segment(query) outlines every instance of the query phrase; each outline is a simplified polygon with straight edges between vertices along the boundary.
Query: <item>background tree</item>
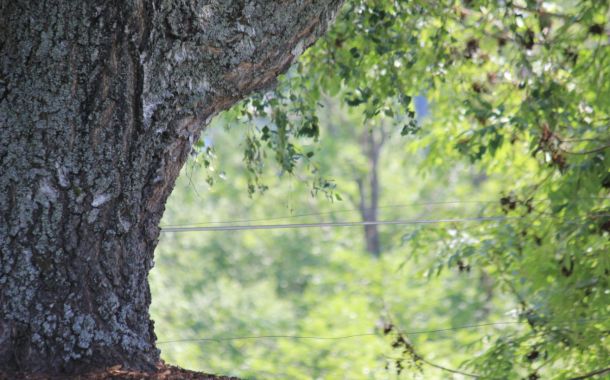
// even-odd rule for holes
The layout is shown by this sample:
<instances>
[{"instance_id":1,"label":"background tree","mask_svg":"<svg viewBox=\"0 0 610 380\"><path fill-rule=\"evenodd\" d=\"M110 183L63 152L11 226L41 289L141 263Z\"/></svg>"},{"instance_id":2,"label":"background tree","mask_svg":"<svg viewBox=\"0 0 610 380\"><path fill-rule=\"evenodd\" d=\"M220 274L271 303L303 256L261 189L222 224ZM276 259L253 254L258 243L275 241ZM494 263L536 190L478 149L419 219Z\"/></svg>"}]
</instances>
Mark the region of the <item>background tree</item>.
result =
<instances>
[{"instance_id":1,"label":"background tree","mask_svg":"<svg viewBox=\"0 0 610 380\"><path fill-rule=\"evenodd\" d=\"M229 305L233 301L246 310L267 310L264 301L223 294L226 325L213 338L275 334L333 337L365 333L373 335L327 341L271 339L166 343L168 357L182 360L187 351L198 365L212 366L201 353L234 354L235 360L217 365L252 378L279 372L280 377L388 378L385 367L399 378L423 372L423 378L452 376L445 368L484 378L587 378L608 373L608 212L608 108L608 1L404 1L350 1L332 31L289 72L274 92L252 99L227 117L248 122L250 134L244 142L251 191L267 189L268 202L254 194L252 204L244 197L227 204L248 204L249 216L234 208L231 218L246 220L279 217L299 205L317 219L345 219L351 213L326 213L334 208L296 197L295 178L282 188L273 174L295 173L296 178L310 178L313 193L357 195L352 172L340 174L340 156L358 157L358 134L342 139L330 153L312 146L318 137L323 148L331 125L317 104L329 96L351 108L347 111L333 108L330 113L345 113L375 126L387 121L404 146L386 154L410 164L384 175L384 193L404 195L399 203L429 203L382 214L385 218L502 218L441 225L382 229L384 254L378 264L362 253L361 240L347 231L244 232L236 248L222 242L226 254L249 265L238 271L225 261L236 289L265 289L266 300L277 297L282 311L273 320L236 318ZM197 328L202 301L194 287L180 303L194 317L181 321L181 329L173 330L162 303L156 307L165 339L206 337L209 331ZM228 237L168 236L170 244L188 247L188 258L198 260L198 245ZM423 93L431 103L429 118L417 125L412 98ZM298 279L300 285L289 290L269 283L269 278ZM165 246L160 256L180 268L174 248ZM196 218L176 211L167 215L187 225ZM215 163L232 178L230 160ZM159 284L161 289L182 287L179 277L172 284ZM199 283L206 290L219 286L212 280ZM459 208L432 203L459 200ZM218 156L223 158L222 143L216 146Z\"/></svg>"},{"instance_id":2,"label":"background tree","mask_svg":"<svg viewBox=\"0 0 610 380\"><path fill-rule=\"evenodd\" d=\"M132 368L152 369L159 358L153 327L148 314L150 296L147 281L159 232L158 223L176 178L202 128L219 112L253 91L268 88L299 54L322 34L341 2L332 0L315 2L219 1L133 1L103 4L91 1L20 2L0 0L0 215L0 367L7 371L66 373L119 364Z\"/></svg>"}]
</instances>

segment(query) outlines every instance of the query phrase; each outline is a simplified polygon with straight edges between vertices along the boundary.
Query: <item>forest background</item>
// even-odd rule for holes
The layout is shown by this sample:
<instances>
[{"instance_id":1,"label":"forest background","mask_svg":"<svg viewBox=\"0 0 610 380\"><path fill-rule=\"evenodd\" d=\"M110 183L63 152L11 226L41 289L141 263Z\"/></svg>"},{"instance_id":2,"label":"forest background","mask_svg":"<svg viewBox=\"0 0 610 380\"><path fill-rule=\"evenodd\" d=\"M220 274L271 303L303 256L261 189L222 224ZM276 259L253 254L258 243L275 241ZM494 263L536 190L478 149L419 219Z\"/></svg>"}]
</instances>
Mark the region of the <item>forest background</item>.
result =
<instances>
[{"instance_id":1,"label":"forest background","mask_svg":"<svg viewBox=\"0 0 610 380\"><path fill-rule=\"evenodd\" d=\"M370 379L409 378L562 379L595 377L610 373L610 274L610 37L608 1L428 1L348 0L331 31L303 56L272 91L255 95L222 115L205 131L168 204L151 281L153 296L152 314L164 360L188 368L252 379ZM188 227L355 222L402 221L388 225L211 231L183 231Z\"/></svg>"}]
</instances>

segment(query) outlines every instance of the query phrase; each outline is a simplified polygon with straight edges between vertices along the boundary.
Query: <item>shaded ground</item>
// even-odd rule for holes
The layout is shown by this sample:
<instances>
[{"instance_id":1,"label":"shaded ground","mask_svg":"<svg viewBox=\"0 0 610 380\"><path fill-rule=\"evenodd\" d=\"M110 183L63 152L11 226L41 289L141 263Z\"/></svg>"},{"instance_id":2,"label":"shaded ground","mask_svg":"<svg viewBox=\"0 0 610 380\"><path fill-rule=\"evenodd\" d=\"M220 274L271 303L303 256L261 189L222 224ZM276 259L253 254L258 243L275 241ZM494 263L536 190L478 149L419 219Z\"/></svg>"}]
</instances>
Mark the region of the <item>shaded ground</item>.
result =
<instances>
[{"instance_id":1,"label":"shaded ground","mask_svg":"<svg viewBox=\"0 0 610 380\"><path fill-rule=\"evenodd\" d=\"M80 375L72 376L57 376L53 377L43 374L36 374L6 375L0 371L0 380L15 380L19 379L28 380L62 380L66 379L83 380L105 380L109 379L116 380L124 379L133 380L139 379L154 380L178 380L182 379L207 380L239 380L238 378L212 375L199 372L191 371L162 363L157 366L157 371L153 373L128 370L122 369L121 365Z\"/></svg>"}]
</instances>

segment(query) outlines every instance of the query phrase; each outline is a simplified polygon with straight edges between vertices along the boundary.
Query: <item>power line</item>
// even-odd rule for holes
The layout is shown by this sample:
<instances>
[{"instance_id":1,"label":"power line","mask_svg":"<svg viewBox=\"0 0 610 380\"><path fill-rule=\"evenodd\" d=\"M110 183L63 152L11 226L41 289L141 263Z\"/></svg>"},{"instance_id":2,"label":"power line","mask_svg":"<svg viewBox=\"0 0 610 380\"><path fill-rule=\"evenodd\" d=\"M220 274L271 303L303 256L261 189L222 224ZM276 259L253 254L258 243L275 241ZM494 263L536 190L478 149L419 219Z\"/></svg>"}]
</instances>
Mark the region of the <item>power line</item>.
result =
<instances>
[{"instance_id":1,"label":"power line","mask_svg":"<svg viewBox=\"0 0 610 380\"><path fill-rule=\"evenodd\" d=\"M271 335L249 336L228 337L212 338L197 338L174 340L156 342L157 345L164 344L177 343L200 342L212 341L215 342L242 340L273 339L287 339L310 340L338 340L369 336L377 336L377 333L362 333L358 334L331 337L313 336L282 335Z\"/></svg>"},{"instance_id":2,"label":"power line","mask_svg":"<svg viewBox=\"0 0 610 380\"><path fill-rule=\"evenodd\" d=\"M203 222L184 224L170 224L162 225L161 228L178 227L182 227L203 226L215 224L227 224L242 223L261 222L290 219L312 216L330 215L331 214L359 212L361 210L357 208L353 208L351 209L344 209L321 212L304 213L267 218L245 219ZM418 206L435 206L442 205L465 204L499 204L499 200L476 201L478 200L455 200L451 201L440 201L418 202L403 204L384 205L377 208L380 209L400 209ZM608 197L582 197L580 198L574 198L570 200L598 199L599 200L610 200ZM535 204L551 200L549 199L541 199L533 202Z\"/></svg>"},{"instance_id":3,"label":"power line","mask_svg":"<svg viewBox=\"0 0 610 380\"><path fill-rule=\"evenodd\" d=\"M221 224L244 223L277 220L290 219L311 216L318 216L339 213L359 212L361 210L357 208L353 208L351 209L342 209L323 212L303 213L298 214L267 218L246 219L223 221L213 221L188 224L171 224L161 226L163 227L172 227L193 226L197 226L213 224ZM419 202L404 204L385 205L377 207L379 209L398 209L419 206L447 205L452 204L486 204L499 203L499 200L487 201L464 201L459 200L455 201L441 201ZM543 202L541 200L536 202Z\"/></svg>"},{"instance_id":4,"label":"power line","mask_svg":"<svg viewBox=\"0 0 610 380\"><path fill-rule=\"evenodd\" d=\"M268 335L246 336L222 337L213 338L209 337L199 338L192 338L161 341L156 342L157 345L178 343L215 342L242 340L275 339L313 340L340 340L371 336L382 336L382 334L373 332L371 333L361 333L337 336L316 336L298 335L278 334ZM407 332L401 332L405 335L418 335L477 328L503 325L526 324L530 322L524 320L522 321L505 321L476 324L465 325L448 328L433 329L425 330L418 330ZM609 318L592 318L582 320L577 324L583 324L587 322L592 322L607 321Z\"/></svg>"},{"instance_id":5,"label":"power line","mask_svg":"<svg viewBox=\"0 0 610 380\"><path fill-rule=\"evenodd\" d=\"M251 225L217 226L211 226L171 227L163 227L160 232L203 232L226 231L249 230L285 229L300 228L331 227L348 227L374 225L409 225L426 224L449 223L476 222L499 221L522 219L526 218L527 214L523 216L501 216L439 219L419 219L405 220L383 221L335 222L303 223L281 224ZM610 216L610 214L589 215L589 218ZM564 223L570 223L579 222L579 219L564 221Z\"/></svg>"},{"instance_id":6,"label":"power line","mask_svg":"<svg viewBox=\"0 0 610 380\"><path fill-rule=\"evenodd\" d=\"M282 335L271 335L249 336L210 338L198 338L173 340L157 342L157 344L180 343L188 342L211 341L225 341L242 340L265 339L287 339L310 340L339 340L370 336L381 336L377 333L361 333L357 334L353 334L340 336L329 336L325 337L321 336ZM458 326L459 327L414 331L404 333L407 335L417 335L429 333L434 333L459 330L464 329L486 327L484 326L502 325L527 323L527 321L501 321L503 322L486 323L482 324Z\"/></svg>"},{"instance_id":7,"label":"power line","mask_svg":"<svg viewBox=\"0 0 610 380\"><path fill-rule=\"evenodd\" d=\"M522 216L518 217L494 216L492 217L453 218L443 219L421 219L405 220L383 221L340 222L301 223L287 224L248 225L221 226L165 227L161 229L161 232L200 232L223 231L250 230L284 229L301 228L330 227L348 227L374 225L404 225L425 224L448 223L471 222L502 221L512 219L522 219Z\"/></svg>"}]
</instances>

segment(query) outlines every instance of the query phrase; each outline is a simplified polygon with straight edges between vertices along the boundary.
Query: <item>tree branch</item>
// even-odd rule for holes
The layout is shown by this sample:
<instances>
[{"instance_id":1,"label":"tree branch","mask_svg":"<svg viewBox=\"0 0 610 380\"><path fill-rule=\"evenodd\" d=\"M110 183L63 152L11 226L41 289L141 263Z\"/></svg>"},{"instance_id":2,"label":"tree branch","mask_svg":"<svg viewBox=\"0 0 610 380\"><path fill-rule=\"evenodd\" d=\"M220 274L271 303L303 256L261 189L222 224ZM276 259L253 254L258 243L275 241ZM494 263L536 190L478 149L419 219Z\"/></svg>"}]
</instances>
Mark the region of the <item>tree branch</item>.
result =
<instances>
[{"instance_id":1,"label":"tree branch","mask_svg":"<svg viewBox=\"0 0 610 380\"><path fill-rule=\"evenodd\" d=\"M142 131L151 134L158 143L149 154L153 157L145 197L150 204L166 199L181 168L184 164L193 145L213 116L254 92L272 87L278 75L284 73L295 59L324 33L344 0L297 0L275 1L253 0L237 2L227 1L198 2L194 1L157 1L146 2L151 27L139 52L142 94Z\"/></svg>"},{"instance_id":2,"label":"tree branch","mask_svg":"<svg viewBox=\"0 0 610 380\"><path fill-rule=\"evenodd\" d=\"M532 13L536 13L540 15L547 16L564 19L565 20L569 20L574 18L575 16L567 14L552 12L546 11L539 8L537 9L533 9L523 6L517 5L512 3L508 6L514 9Z\"/></svg>"},{"instance_id":3,"label":"tree branch","mask_svg":"<svg viewBox=\"0 0 610 380\"><path fill-rule=\"evenodd\" d=\"M609 367L597 370L575 377L570 378L567 380L580 380L590 378L608 373L610 373L610 367Z\"/></svg>"},{"instance_id":4,"label":"tree branch","mask_svg":"<svg viewBox=\"0 0 610 380\"><path fill-rule=\"evenodd\" d=\"M576 151L576 152L563 149L561 149L564 153L568 154L577 155L583 155L595 153L602 151L606 149L610 148L610 144L606 145L604 145L590 150L584 151Z\"/></svg>"}]
</instances>

